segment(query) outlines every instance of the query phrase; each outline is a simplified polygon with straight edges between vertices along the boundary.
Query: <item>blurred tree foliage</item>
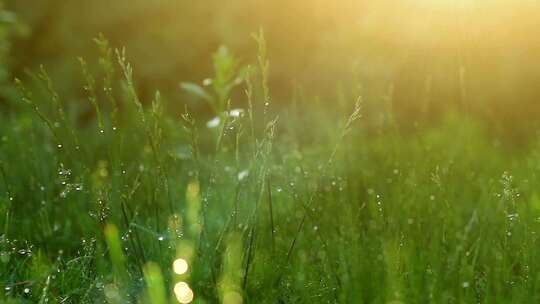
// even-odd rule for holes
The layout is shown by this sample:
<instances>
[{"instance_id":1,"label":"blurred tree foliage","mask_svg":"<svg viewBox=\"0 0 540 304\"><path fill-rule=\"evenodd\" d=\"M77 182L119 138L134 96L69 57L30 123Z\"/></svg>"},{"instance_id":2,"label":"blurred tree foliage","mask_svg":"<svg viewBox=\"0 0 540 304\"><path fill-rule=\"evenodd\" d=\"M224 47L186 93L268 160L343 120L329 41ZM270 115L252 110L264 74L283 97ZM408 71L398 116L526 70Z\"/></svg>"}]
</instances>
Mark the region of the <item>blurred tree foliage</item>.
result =
<instances>
[{"instance_id":1,"label":"blurred tree foliage","mask_svg":"<svg viewBox=\"0 0 540 304\"><path fill-rule=\"evenodd\" d=\"M116 46L125 46L134 65L139 89L149 100L154 89L159 89L172 100L184 100L179 82L199 82L213 72L209 57L223 44L227 45L245 63L254 60L254 42L249 36L260 27L264 28L268 42L271 65L271 85L276 101L287 100L293 91L293 83L301 83L310 94L336 98L336 83L343 83L342 90L348 95L363 94L367 109L383 113L389 105L404 125L413 125L418 121L438 121L440 116L450 109L456 109L486 118L496 130L528 130L540 112L540 86L537 81L540 77L540 4L533 0L506 1L502 0L477 1L383 0L373 1L329 0L208 0L200 1L178 0L103 0L81 1L49 0L17 0L9 3L8 8L16 13L29 29L28 35L20 36L14 42L13 74L21 76L27 67L34 69L43 63L55 79L60 79L59 88L66 96L81 96L78 66L74 63L77 56L96 58L91 39L102 33Z\"/></svg>"}]
</instances>

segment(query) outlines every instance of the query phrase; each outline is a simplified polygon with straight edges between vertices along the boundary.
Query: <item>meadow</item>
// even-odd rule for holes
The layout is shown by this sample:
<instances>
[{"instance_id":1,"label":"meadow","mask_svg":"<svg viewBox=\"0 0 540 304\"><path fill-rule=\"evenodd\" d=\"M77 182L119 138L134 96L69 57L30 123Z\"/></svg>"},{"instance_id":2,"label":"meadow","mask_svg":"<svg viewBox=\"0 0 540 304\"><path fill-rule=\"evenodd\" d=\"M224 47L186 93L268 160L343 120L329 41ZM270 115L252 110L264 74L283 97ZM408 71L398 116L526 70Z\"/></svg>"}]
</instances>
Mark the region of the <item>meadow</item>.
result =
<instances>
[{"instance_id":1,"label":"meadow","mask_svg":"<svg viewBox=\"0 0 540 304\"><path fill-rule=\"evenodd\" d=\"M392 109L393 94L381 95L376 109L367 104L361 90L343 88L336 82L334 94L320 96L298 84L285 102L275 100L270 81L273 66L263 30L245 39L252 44L253 61L240 60L227 46L219 47L208 60L213 72L209 77L178 84L188 102L183 103L155 89L150 96L140 94L136 65L130 63L130 49L112 45L102 34L92 42L98 56L78 59L69 69L77 70L78 77L65 82L76 83L86 99L74 103L59 90L63 80L51 77L45 65L25 72L25 78L0 79L3 107L0 116L0 303L227 303L536 303L540 301L540 192L540 143L533 128L527 130L531 139L519 147L499 136L486 121L458 107L444 112L436 125L424 120L405 127Z\"/></svg>"}]
</instances>

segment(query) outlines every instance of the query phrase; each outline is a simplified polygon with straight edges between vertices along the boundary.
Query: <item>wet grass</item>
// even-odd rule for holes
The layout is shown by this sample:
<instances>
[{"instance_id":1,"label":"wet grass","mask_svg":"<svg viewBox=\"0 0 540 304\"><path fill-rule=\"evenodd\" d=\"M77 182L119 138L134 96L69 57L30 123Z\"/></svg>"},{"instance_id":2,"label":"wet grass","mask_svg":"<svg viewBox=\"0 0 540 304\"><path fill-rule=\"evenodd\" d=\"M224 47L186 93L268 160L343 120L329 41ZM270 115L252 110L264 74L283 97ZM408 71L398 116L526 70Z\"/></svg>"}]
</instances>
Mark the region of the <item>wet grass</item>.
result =
<instances>
[{"instance_id":1,"label":"wet grass","mask_svg":"<svg viewBox=\"0 0 540 304\"><path fill-rule=\"evenodd\" d=\"M274 107L267 83L268 64L263 36L258 34L259 56L256 65L246 69L223 47L214 56L215 75L201 84L184 83L180 86L214 113L209 117L189 112L174 114L174 101L163 100L158 92L152 101L140 100L125 51L113 51L104 39L99 39L100 59L95 63L81 59L81 82L89 99L85 106L96 114L91 124L82 126L77 118L81 105L62 100L44 69L18 85L20 96L10 102L15 111L2 114L0 124L0 301L8 303L379 303L537 303L540 299L540 271L538 235L540 210L539 184L540 156L537 147L515 154L492 142L481 126L460 116L451 116L437 128L404 134L394 125L391 113L385 113L381 124L368 127L364 120L374 114L363 110L357 95L329 101L299 96L286 106Z\"/></svg>"}]
</instances>

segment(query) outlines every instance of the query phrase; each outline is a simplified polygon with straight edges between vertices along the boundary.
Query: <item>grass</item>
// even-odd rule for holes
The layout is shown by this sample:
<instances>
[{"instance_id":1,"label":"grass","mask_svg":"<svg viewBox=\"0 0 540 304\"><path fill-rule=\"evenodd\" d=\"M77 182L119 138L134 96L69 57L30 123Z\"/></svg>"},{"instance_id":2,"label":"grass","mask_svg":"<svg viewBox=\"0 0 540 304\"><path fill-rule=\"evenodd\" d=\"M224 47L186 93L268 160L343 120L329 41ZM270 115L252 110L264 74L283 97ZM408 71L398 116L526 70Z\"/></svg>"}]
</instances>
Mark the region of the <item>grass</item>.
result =
<instances>
[{"instance_id":1,"label":"grass","mask_svg":"<svg viewBox=\"0 0 540 304\"><path fill-rule=\"evenodd\" d=\"M101 56L96 64L81 59L81 83L88 97L88 104L74 104L61 98L44 68L24 82L17 80L20 96L10 101L13 111L1 114L0 127L0 302L15 303L304 303L534 303L540 301L540 270L538 232L540 225L540 196L536 186L539 182L540 154L537 146L515 154L494 143L481 125L459 114L451 115L438 127L405 134L395 125L390 111L384 112L382 122L374 126L366 123L372 113L363 110L355 95L326 101L299 95L286 107L274 106L268 84L268 62L263 34L256 35L260 53L255 67L245 67L224 47L214 57L215 76L201 84L183 83L180 87L211 109L212 118L190 112L174 113L174 101L164 99L157 92L153 101L140 101L132 70L124 50L113 51L104 38L97 39ZM96 118L88 125L81 125L76 116L84 109L93 109Z\"/></svg>"}]
</instances>

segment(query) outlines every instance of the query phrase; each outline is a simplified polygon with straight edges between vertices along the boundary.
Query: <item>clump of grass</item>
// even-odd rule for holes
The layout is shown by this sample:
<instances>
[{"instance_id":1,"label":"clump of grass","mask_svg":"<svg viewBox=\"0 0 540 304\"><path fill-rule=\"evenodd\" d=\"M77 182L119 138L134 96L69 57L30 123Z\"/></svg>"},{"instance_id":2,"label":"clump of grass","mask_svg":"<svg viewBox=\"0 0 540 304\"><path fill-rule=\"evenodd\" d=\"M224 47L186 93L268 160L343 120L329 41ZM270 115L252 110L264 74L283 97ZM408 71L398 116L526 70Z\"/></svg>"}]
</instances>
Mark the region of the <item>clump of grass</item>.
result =
<instances>
[{"instance_id":1,"label":"clump of grass","mask_svg":"<svg viewBox=\"0 0 540 304\"><path fill-rule=\"evenodd\" d=\"M214 56L214 76L203 84L183 83L181 87L211 108L218 124L210 124L186 105L183 115L172 114L174 102L156 92L152 100L143 100L137 89L135 73L124 50L114 51L103 37L96 40L100 55L97 63L81 59L83 85L95 117L90 127L79 126L75 118L80 106L66 103L54 88L54 82L42 68L31 81L18 81L20 111L2 116L0 123L0 285L0 301L51 303L73 302L144 303L326 303L330 302L381 303L484 303L537 302L538 245L536 234L540 205L536 189L539 160L536 150L513 157L491 144L480 125L451 116L441 127L402 137L391 120L387 131L373 135L360 118L371 114L362 109L360 99L339 89L339 102L319 100L298 88L293 109L273 107L269 79L269 60L262 31L255 36L259 54L254 67L243 67L240 60L221 47Z\"/></svg>"}]
</instances>

